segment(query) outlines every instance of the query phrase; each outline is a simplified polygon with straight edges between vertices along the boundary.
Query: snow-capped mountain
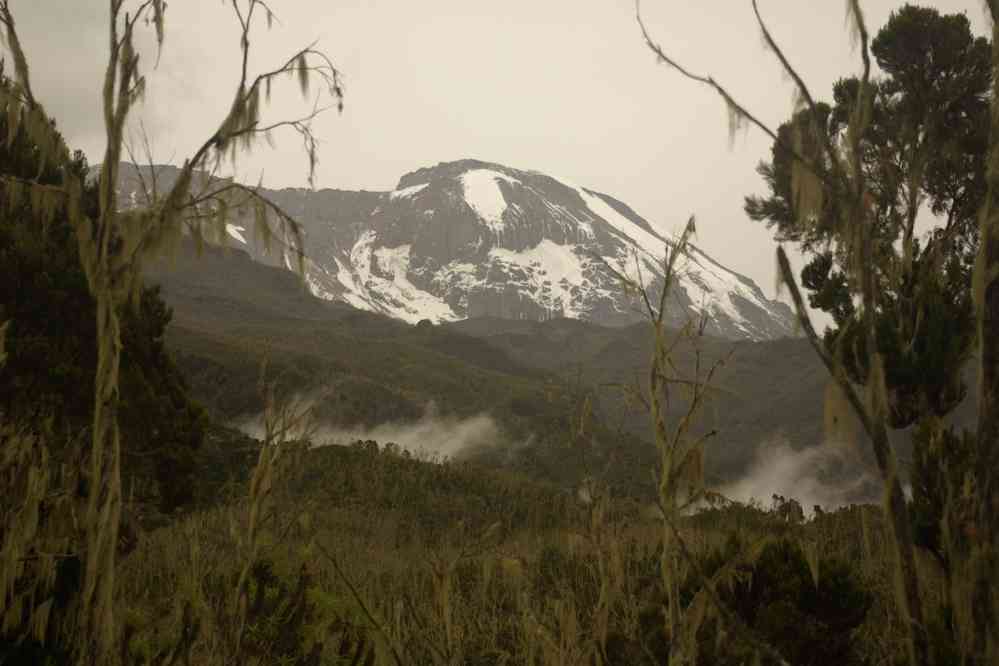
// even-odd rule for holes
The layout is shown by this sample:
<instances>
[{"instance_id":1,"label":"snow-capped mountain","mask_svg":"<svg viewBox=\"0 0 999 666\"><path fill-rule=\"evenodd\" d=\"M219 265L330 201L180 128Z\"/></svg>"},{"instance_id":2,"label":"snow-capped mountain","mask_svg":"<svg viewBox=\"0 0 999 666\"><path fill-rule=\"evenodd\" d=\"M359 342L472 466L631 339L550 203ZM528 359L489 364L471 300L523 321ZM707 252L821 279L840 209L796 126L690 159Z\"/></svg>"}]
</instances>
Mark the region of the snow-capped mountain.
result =
<instances>
[{"instance_id":1,"label":"snow-capped mountain","mask_svg":"<svg viewBox=\"0 0 999 666\"><path fill-rule=\"evenodd\" d=\"M667 240L631 208L612 197L562 179L475 160L463 160L421 169L403 176L392 192L286 189L264 194L304 224L307 284L315 295L412 322L427 319L437 323L481 316L539 320L568 316L611 325L630 324L642 318L636 295L627 293L609 266L656 289L661 286ZM793 313L787 305L767 298L753 281L723 267L697 247L692 247L669 305L668 318L675 325L704 310L708 316L708 333L735 339L769 339L793 334ZM275 259L242 224L231 224L226 228L231 241L267 263L289 263L286 258ZM127 200L129 187L123 182L121 196Z\"/></svg>"}]
</instances>

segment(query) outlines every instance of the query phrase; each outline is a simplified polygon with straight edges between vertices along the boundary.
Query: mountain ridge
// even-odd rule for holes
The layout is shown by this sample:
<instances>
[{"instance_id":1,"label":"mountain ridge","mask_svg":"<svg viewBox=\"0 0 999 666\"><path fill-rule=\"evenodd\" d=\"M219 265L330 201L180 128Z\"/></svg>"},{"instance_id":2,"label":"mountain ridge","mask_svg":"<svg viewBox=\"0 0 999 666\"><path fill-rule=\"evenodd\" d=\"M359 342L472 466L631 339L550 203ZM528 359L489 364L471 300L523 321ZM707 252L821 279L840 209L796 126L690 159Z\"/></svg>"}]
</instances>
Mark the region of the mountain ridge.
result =
<instances>
[{"instance_id":1,"label":"mountain ridge","mask_svg":"<svg viewBox=\"0 0 999 666\"><path fill-rule=\"evenodd\" d=\"M385 191L286 188L261 193L301 222L305 240L305 279L314 295L414 323L425 319L440 323L485 316L542 321L563 316L616 327L642 321L641 301L622 284L616 272L657 291L663 285L665 253L670 241L625 203L611 196L551 175L465 158L403 173L395 190ZM691 245L668 304L666 322L676 327L705 313L708 333L724 338L760 340L794 336L794 316L787 304L767 298L754 281L725 267L699 247ZM247 232L247 223L232 222L226 227L228 241L246 249L255 259L273 265L292 266L287 251L275 251ZM135 205L138 175L135 167L123 170L119 195L124 205ZM156 167L169 180L170 167Z\"/></svg>"}]
</instances>

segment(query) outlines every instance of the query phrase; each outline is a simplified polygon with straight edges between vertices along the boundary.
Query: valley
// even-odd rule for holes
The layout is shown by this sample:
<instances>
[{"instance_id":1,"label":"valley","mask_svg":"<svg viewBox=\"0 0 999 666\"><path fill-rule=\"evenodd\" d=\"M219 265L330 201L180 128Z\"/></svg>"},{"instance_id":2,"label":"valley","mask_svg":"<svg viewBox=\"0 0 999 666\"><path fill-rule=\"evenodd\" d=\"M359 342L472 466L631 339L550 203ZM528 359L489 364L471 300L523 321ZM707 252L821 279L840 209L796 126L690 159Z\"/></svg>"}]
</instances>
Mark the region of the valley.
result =
<instances>
[{"instance_id":1,"label":"valley","mask_svg":"<svg viewBox=\"0 0 999 666\"><path fill-rule=\"evenodd\" d=\"M327 3L238 0L210 3L111 0L108 13L83 2L0 3L0 666L744 666L992 666L999 663L999 95L999 0L977 18L963 8L846 2L847 40L827 28L842 17L821 3L615 3L527 2ZM761 34L769 67L741 54ZM718 119L728 122L728 153L713 137Z\"/></svg>"},{"instance_id":2,"label":"valley","mask_svg":"<svg viewBox=\"0 0 999 666\"><path fill-rule=\"evenodd\" d=\"M174 317L166 338L198 399L223 421L236 422L257 415L263 408L257 385L261 362L267 358L272 376L292 392L305 395L331 389L331 395L316 406L318 418L331 428L356 429L418 421L431 403L445 417L468 418L485 413L496 420L503 434L496 450L533 443L515 459L521 468L577 485L585 474L595 474L629 495L651 492L648 469L654 459L649 415L626 400L623 385L639 382L652 354L649 324L609 327L572 319L536 321L477 318L437 325L414 326L389 317L314 297L293 273L254 261L239 247L207 247L200 257L190 242L175 255L150 268L149 282L160 285ZM707 337L702 341L704 362L726 358L714 382L716 389L695 429L718 431L706 450L707 471L716 484L734 481L752 464L761 446L780 439L799 449L820 446L824 441L822 408L827 378L806 341L797 337L758 343ZM600 427L588 443L593 461L572 460L577 452L564 448L570 435L567 419L586 395L593 395ZM691 372L695 354L689 345L680 345L675 356L680 372ZM671 405L671 419L683 414L683 400Z\"/></svg>"}]
</instances>

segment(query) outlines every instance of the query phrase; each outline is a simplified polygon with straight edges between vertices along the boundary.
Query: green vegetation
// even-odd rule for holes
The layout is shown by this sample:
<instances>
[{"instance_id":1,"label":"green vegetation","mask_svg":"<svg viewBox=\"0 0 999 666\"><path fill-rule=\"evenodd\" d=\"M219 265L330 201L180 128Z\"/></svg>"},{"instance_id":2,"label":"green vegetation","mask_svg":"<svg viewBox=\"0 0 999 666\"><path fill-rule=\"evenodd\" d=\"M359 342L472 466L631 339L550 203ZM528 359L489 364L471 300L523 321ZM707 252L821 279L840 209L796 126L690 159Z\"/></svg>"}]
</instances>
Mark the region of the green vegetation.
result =
<instances>
[{"instance_id":1,"label":"green vegetation","mask_svg":"<svg viewBox=\"0 0 999 666\"><path fill-rule=\"evenodd\" d=\"M672 646L663 625L663 594L659 585L660 523L638 504L599 497L588 505L558 487L542 485L512 473L469 463L428 463L372 441L316 450L282 479L267 511L275 520L260 554L278 589L294 591L306 566L315 611L296 629L304 638L289 663L305 663L317 640L323 643L320 663L345 664L369 648L379 663L433 664L663 663ZM703 571L718 580L722 596L748 624L800 664L861 664L896 655L901 641L888 586L886 553L875 538L863 549L861 512L877 522L876 511L852 509L826 514L812 522L788 521L777 502L771 507L723 506L701 514L682 529ZM165 637L182 635L185 620L201 627L191 659L223 661L232 620L212 607L222 600L195 602L199 595L225 595L216 582L238 578L239 546L224 535L232 522L246 520L245 505L237 497L221 508L200 512L152 533L123 563L123 596L130 600L131 652L150 655L173 646ZM745 663L753 648L730 634L708 608L696 634L701 663ZM248 632L259 642L242 654L274 653L280 639L267 628L287 617L279 612ZM699 583L690 568L682 567L681 593L686 603L697 597ZM175 591L193 602L188 620ZM818 585L808 557L817 552ZM747 554L747 544L758 544L758 553Z\"/></svg>"},{"instance_id":2,"label":"green vegetation","mask_svg":"<svg viewBox=\"0 0 999 666\"><path fill-rule=\"evenodd\" d=\"M870 82L870 120L864 125L860 163L867 175L867 206L871 216L874 281L880 296L876 318L877 349L884 362L886 386L890 392L889 421L891 428L907 428L919 419L946 416L965 396L968 390L960 375L974 341L971 275L980 240L977 219L985 194L985 158L988 142L988 91L992 82L989 40L973 36L966 15L941 15L938 10L907 5L894 13L871 42L870 51L884 75ZM838 81L833 88L833 105L816 103L815 110L804 108L778 130L772 160L758 167L769 189L768 197L746 197L747 216L774 229L778 240L796 243L813 256L800 275L811 305L832 315L835 324L825 331L824 342L830 353L838 354L852 381L863 385L869 372L861 311L853 301L851 257L840 220L842 201L821 191L807 191L792 153L838 139L848 128L861 81L854 77ZM927 206L941 220L928 233L917 234L917 216ZM819 161L819 176L828 178L831 167Z\"/></svg>"},{"instance_id":3,"label":"green vegetation","mask_svg":"<svg viewBox=\"0 0 999 666\"><path fill-rule=\"evenodd\" d=\"M701 422L719 388L715 372L730 358L705 337L703 320L673 331L663 326L664 304L694 228L693 217L667 254L665 288L657 295L628 283L644 298L648 337L627 352L643 360L644 380L617 386L641 411L652 446L610 425L615 411L582 377L561 381L514 332L494 341L435 326L410 327L341 306L321 305L293 286L294 275L274 269L272 291L241 294L234 271L259 270L244 256L202 246L209 226L252 214L262 235L300 238L294 220L251 188L201 177L257 135L261 96L275 75L319 76L339 104L339 74L323 54L306 47L269 75L240 77L232 109L161 198L153 178L145 206L121 212L115 199L125 123L144 86L131 40L144 20L163 42L165 3L111 1L111 52L104 97L108 146L98 179L90 181L84 156L70 151L33 94L9 2L0 0L0 23L15 72L0 83L0 255L7 278L0 299L0 664L567 664L995 664L999 562L999 334L999 219L995 212L999 124L985 41L971 39L966 20L906 5L871 42L857 0L849 3L865 66L863 77L838 83L832 106L816 103L759 19L767 43L793 78L804 105L777 133L761 125L713 80L690 75L644 34L661 60L720 92L736 118L759 124L775 140L774 161L761 168L772 196L748 202L749 215L777 226L781 237L819 251L802 276L814 304L834 314L836 325L822 340L813 329L783 250L777 257L806 334L869 440L884 483L885 504L805 513L795 500L774 495L771 506L733 504L710 489L704 472L715 430ZM500 445L457 460L423 460L389 441L318 447L317 423L362 427L419 416L429 400L456 418L491 412L511 442L532 442L510 457ZM962 367L975 350L980 364L978 431L945 428L941 419L965 391ZM911 503L905 500L887 428L916 424ZM948 217L947 228L920 244L913 227L923 196ZM254 15L272 17L260 0L233 0L246 60ZM590 359L620 352L629 337L580 335ZM220 423L262 413L259 441ZM179 246L180 278L156 264L158 247ZM150 279L188 305L176 322ZM308 119L281 123L304 136L311 167L316 162ZM227 307L197 310L201 289L214 290ZM182 230L207 257L193 258ZM887 75L872 79L870 53Z\"/></svg>"},{"instance_id":4,"label":"green vegetation","mask_svg":"<svg viewBox=\"0 0 999 666\"><path fill-rule=\"evenodd\" d=\"M6 278L0 286L0 316L11 321L6 334L6 363L0 378L0 412L13 422L47 422L55 433L66 433L58 448L71 446L70 440L89 427L93 411L93 393L80 389L94 384L96 360L96 318L74 237L75 233L66 215L58 214L48 221L33 213L29 206L22 204L14 209L0 209L0 260ZM198 448L204 428L204 413L188 398L186 383L166 351L163 339L172 315L156 288L142 288L137 308L122 308L121 424L125 450L123 476L127 485L136 488L135 500L146 512L169 513L189 502L194 468L193 452ZM0 160L15 176L29 180L40 169L24 130L13 133L11 143L0 145ZM87 161L78 153L71 167L80 179L87 173ZM97 209L97 187L88 187L84 195L88 209ZM59 174L51 167L43 176L43 184L57 183ZM0 118L0 135L7 136L10 129L5 118ZM10 87L10 81L3 80L0 85Z\"/></svg>"},{"instance_id":5,"label":"green vegetation","mask_svg":"<svg viewBox=\"0 0 999 666\"><path fill-rule=\"evenodd\" d=\"M184 245L173 259L153 266L147 279L161 285L176 314L166 339L196 399L221 423L259 416L265 404L257 385L262 357L282 396L316 397L315 417L330 428L363 430L382 424L414 421L422 417L431 403L441 419L465 419L486 414L497 424L497 442L483 442L482 456L510 464L535 477L570 485L599 472L616 493L636 495L651 493L654 449L641 440L642 431L619 431L618 419L611 411L611 394L603 397L589 431L568 445L566 439L580 395L591 391L589 378L582 382L529 366L489 339L476 338L447 326L417 327L311 297L290 273L253 262L243 252L206 248L203 258Z\"/></svg>"},{"instance_id":6,"label":"green vegetation","mask_svg":"<svg viewBox=\"0 0 999 666\"><path fill-rule=\"evenodd\" d=\"M993 29L990 66L986 39L972 39L966 16L941 17L937 11L905 5L872 41L859 1L847 2L848 23L860 47L862 76L837 83L834 108L819 102L772 36L755 0L751 3L765 43L794 84L797 111L792 121L775 132L744 107L714 78L696 75L668 56L641 25L647 44L660 60L684 76L717 91L729 109L730 129L751 123L775 142L774 161L759 168L771 190L769 198L749 197L746 212L778 229L778 239L801 242L806 250L822 252L801 275L814 304L833 314L837 326L822 340L814 330L783 247L777 252L781 281L791 292L803 330L845 399L830 401L832 409L848 407L867 435L885 487L886 536L893 549L897 603L906 622L908 662L926 664L946 653L960 655L961 661L986 664L999 660L999 585L999 527L995 491L999 478L999 229L995 195L999 185L995 64L999 55L999 3L987 1ZM929 502L940 507L941 530L949 555L945 627L931 620L920 580L912 514L902 491L899 466L887 430L924 421L918 470L936 477L921 488L940 494ZM940 420L963 396L961 373L973 347L977 347L979 377L976 433L948 437ZM923 249L916 234L918 211L926 199L947 223L926 236ZM872 55L886 76L874 76ZM945 452L947 444L967 450ZM939 648L940 635L952 650Z\"/></svg>"}]
</instances>

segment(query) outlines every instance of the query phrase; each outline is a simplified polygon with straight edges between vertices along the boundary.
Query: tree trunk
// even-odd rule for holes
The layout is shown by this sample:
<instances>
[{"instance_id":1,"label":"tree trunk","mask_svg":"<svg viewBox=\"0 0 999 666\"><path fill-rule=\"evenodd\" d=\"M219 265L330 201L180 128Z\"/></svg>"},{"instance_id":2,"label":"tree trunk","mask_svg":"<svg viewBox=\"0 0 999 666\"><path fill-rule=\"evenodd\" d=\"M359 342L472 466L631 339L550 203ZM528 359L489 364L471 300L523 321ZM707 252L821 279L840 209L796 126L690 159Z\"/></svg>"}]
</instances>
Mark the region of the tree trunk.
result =
<instances>
[{"instance_id":1,"label":"tree trunk","mask_svg":"<svg viewBox=\"0 0 999 666\"><path fill-rule=\"evenodd\" d=\"M116 552L121 511L120 452L120 435L117 416L119 400L118 381L121 352L120 325L113 290L105 276L97 275L94 280L97 318L97 344L98 350L92 440L89 465L89 491L85 525L86 541L86 556L80 614L81 635L93 641L77 646L79 663L104 663L113 653L116 626L113 605Z\"/></svg>"},{"instance_id":2,"label":"tree trunk","mask_svg":"<svg viewBox=\"0 0 999 666\"><path fill-rule=\"evenodd\" d=\"M974 462L972 469L970 527L968 550L968 566L974 639L973 644L975 657L988 664L987 658L999 659L999 616L996 587L999 583L999 450L999 275L999 152L999 106L993 97L988 178L988 194L982 216L980 262L976 269L981 275L978 309L979 363L979 400ZM999 45L994 40L994 61L999 59ZM999 83L993 83L993 95L999 93Z\"/></svg>"},{"instance_id":3,"label":"tree trunk","mask_svg":"<svg viewBox=\"0 0 999 666\"><path fill-rule=\"evenodd\" d=\"M980 239L981 247L976 266L975 293L978 319L979 367L979 405L974 457L967 488L971 492L968 518L971 522L960 536L968 539L963 583L971 598L963 600L970 606L972 659L974 663L999 663L999 96L999 0L988 0L993 23L992 45L993 53L993 72L989 150L987 162L987 195L981 215ZM960 602L960 590L955 590L955 601Z\"/></svg>"},{"instance_id":4,"label":"tree trunk","mask_svg":"<svg viewBox=\"0 0 999 666\"><path fill-rule=\"evenodd\" d=\"M875 287L873 273L873 245L871 221L858 214L863 234L861 265L862 295L864 308L865 330L869 367L867 382L870 400L869 404L870 434L874 453L887 493L885 511L896 563L896 595L908 624L910 662L915 666L923 666L929 663L926 630L914 550L911 522L898 474L897 460L889 442L887 428L887 408L882 361L877 350L877 338L875 324Z\"/></svg>"},{"instance_id":5,"label":"tree trunk","mask_svg":"<svg viewBox=\"0 0 999 666\"><path fill-rule=\"evenodd\" d=\"M975 463L971 470L973 491L970 533L969 561L975 657L982 663L999 663L999 555L999 429L999 277L994 277L985 284L979 316L980 362L979 407L976 442ZM992 206L983 236L982 267L987 276L999 270L999 207ZM999 159L999 127L996 123L997 114L994 109L992 160ZM989 176L991 191L994 179L999 188L999 172Z\"/></svg>"}]
</instances>

